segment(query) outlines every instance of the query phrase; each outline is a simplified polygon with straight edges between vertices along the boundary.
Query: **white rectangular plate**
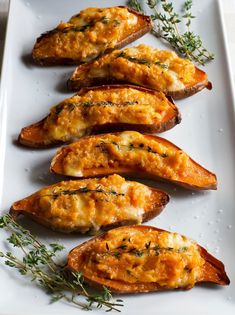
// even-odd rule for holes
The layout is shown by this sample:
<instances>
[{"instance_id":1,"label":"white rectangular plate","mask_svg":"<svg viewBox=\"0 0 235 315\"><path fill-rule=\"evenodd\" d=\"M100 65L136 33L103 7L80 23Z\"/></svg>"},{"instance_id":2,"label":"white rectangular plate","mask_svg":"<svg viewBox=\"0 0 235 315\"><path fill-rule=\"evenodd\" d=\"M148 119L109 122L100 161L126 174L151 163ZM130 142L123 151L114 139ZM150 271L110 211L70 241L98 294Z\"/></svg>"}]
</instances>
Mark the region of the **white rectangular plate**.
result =
<instances>
[{"instance_id":1,"label":"white rectangular plate","mask_svg":"<svg viewBox=\"0 0 235 315\"><path fill-rule=\"evenodd\" d=\"M229 287L197 286L189 291L180 291L124 296L124 307L121 314L144 314L201 314L235 314L235 287L234 283L235 273L234 263L235 259L235 210L235 141L234 106L230 73L219 4L212 0L196 0L193 11L198 18L193 24L195 31L202 35L204 42L215 53L216 59L204 68L213 84L213 91L204 91L177 103L182 113L182 123L163 135L185 150L197 161L218 175L218 191L196 192L152 182L157 187L162 187L171 194L171 202L159 217L147 224L184 234L196 240L225 264L226 270L232 282ZM36 38L42 33L56 26L59 21L65 20L85 7L94 6L110 6L126 4L123 0L108 1L88 0L84 1L70 0L27 1L21 0L11 0L4 58L1 88L0 113L1 124L0 139L1 143L0 152L1 191L0 202L1 214L6 213L13 202L26 196L46 185L59 181L58 176L49 174L49 163L56 149L42 150L34 150L16 146L16 140L21 128L44 117L51 106L71 95L66 90L66 81L74 67L39 67L33 64L29 57ZM19 276L16 271L0 264L0 314L75 314L83 312L62 302L50 305L48 296L39 288L23 277ZM66 246L65 256L70 249L87 239L79 235L67 236L51 232L29 221L23 221L33 232L44 241L59 241ZM148 34L133 44L146 43L156 47L165 47L160 41ZM6 250L6 234L1 231L0 238L0 248ZM95 309L94 314L104 312Z\"/></svg>"}]
</instances>

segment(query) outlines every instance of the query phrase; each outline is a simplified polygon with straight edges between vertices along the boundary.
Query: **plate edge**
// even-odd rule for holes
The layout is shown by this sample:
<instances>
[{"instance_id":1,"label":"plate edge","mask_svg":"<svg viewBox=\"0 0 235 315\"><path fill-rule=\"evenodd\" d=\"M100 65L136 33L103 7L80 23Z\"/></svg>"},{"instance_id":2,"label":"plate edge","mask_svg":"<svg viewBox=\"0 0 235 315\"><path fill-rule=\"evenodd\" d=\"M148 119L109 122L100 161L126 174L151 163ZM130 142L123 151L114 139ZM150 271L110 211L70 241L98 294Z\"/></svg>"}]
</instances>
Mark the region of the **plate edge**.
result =
<instances>
[{"instance_id":1,"label":"plate edge","mask_svg":"<svg viewBox=\"0 0 235 315\"><path fill-rule=\"evenodd\" d=\"M9 0L6 28L5 33L3 53L2 62L2 66L0 78L0 149L2 154L0 156L0 175L1 173L0 182L0 200L2 197L3 190L4 174L5 155L6 143L6 127L7 105L6 101L7 97L6 86L6 75L8 66L8 62L9 40L9 34L8 36L10 25L11 15L14 0Z\"/></svg>"}]
</instances>

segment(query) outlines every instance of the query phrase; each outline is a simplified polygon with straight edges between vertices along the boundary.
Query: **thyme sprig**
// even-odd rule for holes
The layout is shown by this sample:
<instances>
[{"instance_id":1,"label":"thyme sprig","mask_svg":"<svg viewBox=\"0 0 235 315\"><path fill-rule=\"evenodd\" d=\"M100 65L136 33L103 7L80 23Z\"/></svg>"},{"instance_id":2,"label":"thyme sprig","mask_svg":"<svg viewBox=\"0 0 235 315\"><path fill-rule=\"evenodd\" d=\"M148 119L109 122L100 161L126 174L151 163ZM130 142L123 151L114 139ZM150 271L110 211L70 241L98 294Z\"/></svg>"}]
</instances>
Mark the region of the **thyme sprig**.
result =
<instances>
[{"instance_id":1,"label":"thyme sprig","mask_svg":"<svg viewBox=\"0 0 235 315\"><path fill-rule=\"evenodd\" d=\"M153 26L152 32L156 37L161 38L165 40L181 55L203 66L205 63L214 59L214 54L208 51L203 44L201 39L199 35L195 34L190 28L192 20L196 17L191 12L193 1L191 0L187 0L184 2L181 15L175 12L172 2L165 0L146 0L146 3L152 11L151 19L152 19L154 27ZM138 11L144 13L141 5L139 0L129 0L128 5ZM180 33L179 26L185 23L186 31Z\"/></svg>"},{"instance_id":2,"label":"thyme sprig","mask_svg":"<svg viewBox=\"0 0 235 315\"><path fill-rule=\"evenodd\" d=\"M7 240L12 246L21 250L21 255L18 257L13 253L9 251L5 253L0 250L0 258L3 258L7 266L17 269L21 275L26 275L30 276L32 281L34 281L47 291L51 296L51 302L55 302L59 300L63 300L85 310L91 310L95 307L100 308L104 307L108 311L114 310L120 312L119 307L123 306L122 300L113 301L110 291L104 286L103 291L97 294L90 293L88 288L84 282L82 273L78 272L71 272L65 269L54 260L57 258L57 253L64 249L62 245L56 243L52 243L47 246L43 244L27 230L17 223L14 220L10 215L5 215L0 218L0 228L3 228L12 233ZM82 295L86 298L84 302L78 297Z\"/></svg>"},{"instance_id":3,"label":"thyme sprig","mask_svg":"<svg viewBox=\"0 0 235 315\"><path fill-rule=\"evenodd\" d=\"M67 33L72 31L77 32L83 32L93 27L98 23L96 22L100 22L104 24L108 24L110 21L109 17L103 16L101 19L92 21L89 23L82 26L75 26L77 25L70 26L63 28L58 27L46 33L47 34L62 33ZM119 21L115 20L114 24L119 25Z\"/></svg>"},{"instance_id":4,"label":"thyme sprig","mask_svg":"<svg viewBox=\"0 0 235 315\"><path fill-rule=\"evenodd\" d=\"M122 58L126 59L131 62L145 65L149 67L152 65L157 65L164 69L167 69L168 67L169 66L159 61L151 61L144 58L139 58L131 56L129 56L124 52L122 51L118 57L118 58Z\"/></svg>"},{"instance_id":5,"label":"thyme sprig","mask_svg":"<svg viewBox=\"0 0 235 315\"><path fill-rule=\"evenodd\" d=\"M157 257L161 252L168 251L169 251L177 253L182 253L187 251L189 247L184 246L177 249L175 249L171 247L161 247L157 244L151 246L151 241L150 241L146 243L145 242L145 247L141 249L142 248L137 248L129 245L129 246L125 243L123 243L119 246L118 247L111 250L109 248L108 243L106 243L106 247L107 251L103 253L103 256L113 256L118 259L119 259L122 254L129 254L133 255L137 257L141 257L145 254L147 254L154 253ZM130 244L130 239L129 242Z\"/></svg>"},{"instance_id":6,"label":"thyme sprig","mask_svg":"<svg viewBox=\"0 0 235 315\"><path fill-rule=\"evenodd\" d=\"M76 103L62 104L64 103L59 104L54 108L56 115L59 115L63 110L67 110L70 112L72 112L75 108L79 108L84 107L82 108L88 109L95 106L105 106L103 107L110 106L125 106L134 105L138 104L138 101L126 101L121 103L117 103L109 101L101 101L97 102L88 102Z\"/></svg>"},{"instance_id":7,"label":"thyme sprig","mask_svg":"<svg viewBox=\"0 0 235 315\"><path fill-rule=\"evenodd\" d=\"M112 189L108 190L107 191L101 188L101 186L98 186L94 189L90 189L86 186L80 188L71 190L68 189L64 190L55 191L51 194L47 194L39 197L53 196L52 197L56 198L63 195L76 195L84 193L101 193L106 195L117 196L125 196L125 194L123 193L116 192L116 191Z\"/></svg>"},{"instance_id":8,"label":"thyme sprig","mask_svg":"<svg viewBox=\"0 0 235 315\"><path fill-rule=\"evenodd\" d=\"M142 143L138 144L140 145L135 145L132 143L131 143L127 145L118 143L114 141L110 144L112 144L117 147L118 151L122 147L129 149L131 152L131 150L135 150L146 151L153 154L156 154L162 157L163 158L167 158L168 156L168 154L166 153L160 153L156 151L153 150L150 146L146 146ZM101 149L103 153L107 151L105 146L111 143L105 142L106 141L101 141L100 144L97 144L96 147Z\"/></svg>"}]
</instances>

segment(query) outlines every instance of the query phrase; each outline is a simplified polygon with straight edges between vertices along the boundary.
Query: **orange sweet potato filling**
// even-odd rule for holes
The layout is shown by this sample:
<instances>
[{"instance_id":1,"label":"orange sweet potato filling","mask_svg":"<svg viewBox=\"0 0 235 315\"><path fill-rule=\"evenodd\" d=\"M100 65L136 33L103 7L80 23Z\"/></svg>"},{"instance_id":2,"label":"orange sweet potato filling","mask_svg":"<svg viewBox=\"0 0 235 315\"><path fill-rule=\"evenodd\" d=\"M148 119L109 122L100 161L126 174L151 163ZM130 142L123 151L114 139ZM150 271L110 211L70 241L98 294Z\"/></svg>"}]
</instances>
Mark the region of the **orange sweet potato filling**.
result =
<instances>
[{"instance_id":1,"label":"orange sweet potato filling","mask_svg":"<svg viewBox=\"0 0 235 315\"><path fill-rule=\"evenodd\" d=\"M136 47L128 48L121 51L120 50L116 50L109 54L102 57L95 61L90 65L78 67L73 75L71 79L80 81L82 85L82 80L97 78L113 78L119 81L130 82L139 85L148 87L165 92L170 92L179 91L205 80L207 80L207 76L204 72L196 71L196 68L191 61L178 57L176 53L172 51L155 49L153 47L142 44Z\"/></svg>"},{"instance_id":2,"label":"orange sweet potato filling","mask_svg":"<svg viewBox=\"0 0 235 315\"><path fill-rule=\"evenodd\" d=\"M185 183L190 185L204 188L216 186L216 179L215 175L206 170L195 162L184 152L163 138L144 135L137 132L129 131L120 133L89 137L81 139L75 143L61 150L60 157L52 163L55 171L64 174L72 176L88 176L93 174L110 172L120 169L125 168L130 171L142 171L153 176L159 177L163 179Z\"/></svg>"},{"instance_id":3,"label":"orange sweet potato filling","mask_svg":"<svg viewBox=\"0 0 235 315\"><path fill-rule=\"evenodd\" d=\"M66 181L44 188L30 196L14 203L12 208L16 211L22 211L37 217L40 221L45 223L55 230L61 230L69 232L76 230L84 232L91 230L98 230L102 227L124 221L130 221L134 223L141 223L144 213L154 208L161 207L161 198L166 195L163 192L153 193L149 187L137 182L127 181L119 175L113 175L106 178L98 179L91 179L76 181Z\"/></svg>"},{"instance_id":4,"label":"orange sweet potato filling","mask_svg":"<svg viewBox=\"0 0 235 315\"><path fill-rule=\"evenodd\" d=\"M74 59L78 59L84 62L101 54L108 49L114 48L117 43L124 39L130 34L135 32L144 27L146 23L144 19L140 19L126 8L113 7L111 8L88 8L82 11L77 15L73 16L68 22L61 22L54 31L43 37L36 45L33 52L33 56L37 59L61 57Z\"/></svg>"},{"instance_id":5,"label":"orange sweet potato filling","mask_svg":"<svg viewBox=\"0 0 235 315\"><path fill-rule=\"evenodd\" d=\"M185 287L189 288L194 286L195 282L200 278L202 267L205 263L204 259L200 256L196 243L179 234L153 230L138 230L130 227L125 233L120 229L111 230L103 238L92 243L83 254L82 259L76 260L76 254L73 259L73 265L74 269L81 271L86 278L90 279L95 278L99 279L103 278L108 279L122 281L126 283L157 283L163 287L172 288Z\"/></svg>"}]
</instances>

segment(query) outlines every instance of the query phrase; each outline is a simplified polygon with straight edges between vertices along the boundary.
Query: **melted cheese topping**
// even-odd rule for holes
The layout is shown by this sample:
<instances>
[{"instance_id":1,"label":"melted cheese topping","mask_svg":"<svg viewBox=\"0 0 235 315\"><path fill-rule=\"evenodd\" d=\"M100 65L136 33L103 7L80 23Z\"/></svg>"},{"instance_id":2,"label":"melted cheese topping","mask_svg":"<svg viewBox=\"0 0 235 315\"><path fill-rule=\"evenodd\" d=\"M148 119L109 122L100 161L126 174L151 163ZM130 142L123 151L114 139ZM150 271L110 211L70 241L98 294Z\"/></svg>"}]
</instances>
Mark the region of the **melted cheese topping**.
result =
<instances>
[{"instance_id":1,"label":"melted cheese topping","mask_svg":"<svg viewBox=\"0 0 235 315\"><path fill-rule=\"evenodd\" d=\"M153 206L161 205L161 192L158 197L145 185L135 182L126 182L125 179L117 175L113 175L106 178L98 179L90 179L78 181L67 181L56 184L43 189L29 197L16 203L17 208L25 211L38 218L47 225L56 230L68 232L76 230L83 232L90 230L99 230L101 227L125 221L130 221L133 223L141 223L143 214L146 211L151 210Z\"/></svg>"},{"instance_id":2,"label":"melted cheese topping","mask_svg":"<svg viewBox=\"0 0 235 315\"><path fill-rule=\"evenodd\" d=\"M82 11L77 15L72 17L67 23L61 22L56 29L50 32L40 39L36 44L33 52L34 58L54 58L58 57L65 58L69 58L75 60L79 60L82 62L86 62L96 57L104 52L105 50L114 48L116 45L131 34L144 27L145 19L139 19L136 14L129 12L127 8L113 7L111 8L88 8Z\"/></svg>"},{"instance_id":3,"label":"melted cheese topping","mask_svg":"<svg viewBox=\"0 0 235 315\"><path fill-rule=\"evenodd\" d=\"M125 229L123 228L111 230L103 237L99 241L93 242L84 255L82 261L78 262L79 266L74 262L76 268L87 278L95 278L95 277L121 281L128 283L157 283L160 287L174 288L185 287L189 288L194 286L195 282L200 278L202 267L205 262L203 258L201 257L195 242L181 235L164 231L157 231L150 228L141 230L137 228L129 227Z\"/></svg>"},{"instance_id":4,"label":"melted cheese topping","mask_svg":"<svg viewBox=\"0 0 235 315\"><path fill-rule=\"evenodd\" d=\"M108 55L102 57L95 61L90 65L86 67L77 68L71 80L76 80L81 81L87 78L93 79L96 78L113 78L119 81L130 82L138 85L150 87L157 90L165 92L179 91L194 83L195 65L188 60L178 57L175 52L156 49L142 44L136 47L128 48L121 51L117 49Z\"/></svg>"},{"instance_id":5,"label":"melted cheese topping","mask_svg":"<svg viewBox=\"0 0 235 315\"><path fill-rule=\"evenodd\" d=\"M46 139L55 140L70 141L89 133L90 128L94 126L103 125L111 123L144 124L156 125L172 119L176 113L174 105L166 98L164 94L160 92L150 93L140 91L134 88L126 88L124 87L119 89L115 88L111 88L106 90L91 90L83 95L76 95L66 100L52 109L44 124L44 134Z\"/></svg>"},{"instance_id":6,"label":"melted cheese topping","mask_svg":"<svg viewBox=\"0 0 235 315\"><path fill-rule=\"evenodd\" d=\"M64 149L64 155L62 161L62 173L71 176L76 176L76 171L81 171L84 176L89 176L94 168L96 174L97 169L104 173L113 169L117 173L121 168L132 170L137 173L139 170L160 178L187 183L191 185L205 186L211 183L215 183L215 176L193 162L187 154L170 143L158 137L148 137L137 132L131 131L128 131L116 134L109 134L84 138L69 146Z\"/></svg>"}]
</instances>

